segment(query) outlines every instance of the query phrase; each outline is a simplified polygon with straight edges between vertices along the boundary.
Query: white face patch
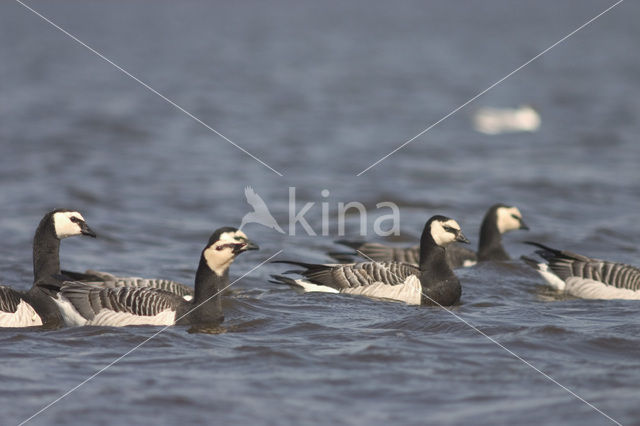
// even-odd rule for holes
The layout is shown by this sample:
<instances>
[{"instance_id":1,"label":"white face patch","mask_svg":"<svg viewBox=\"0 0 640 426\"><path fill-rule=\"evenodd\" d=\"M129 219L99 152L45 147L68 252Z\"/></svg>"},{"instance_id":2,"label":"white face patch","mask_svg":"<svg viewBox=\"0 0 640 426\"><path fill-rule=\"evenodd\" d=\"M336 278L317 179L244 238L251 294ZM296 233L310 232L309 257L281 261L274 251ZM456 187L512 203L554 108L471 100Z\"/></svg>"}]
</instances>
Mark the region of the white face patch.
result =
<instances>
[{"instance_id":1,"label":"white face patch","mask_svg":"<svg viewBox=\"0 0 640 426\"><path fill-rule=\"evenodd\" d=\"M56 235L58 239L63 239L68 237L77 235L81 235L81 228L79 224L72 221L71 218L75 218L80 220L84 223L84 219L80 213L75 211L70 211L68 212L58 212L53 215L53 219L55 230Z\"/></svg>"},{"instance_id":2,"label":"white face patch","mask_svg":"<svg viewBox=\"0 0 640 426\"><path fill-rule=\"evenodd\" d=\"M497 227L500 233L504 233L508 231L520 229L521 223L522 215L517 207L501 207L496 210L497 220Z\"/></svg>"},{"instance_id":3,"label":"white face patch","mask_svg":"<svg viewBox=\"0 0 640 426\"><path fill-rule=\"evenodd\" d=\"M230 244L234 244L241 243L247 240L246 235L240 230L233 232L225 232L221 234L219 240L213 244L204 251L204 257L210 269L215 272L218 276L222 276L224 272L230 265L237 255L233 252L234 246Z\"/></svg>"},{"instance_id":4,"label":"white face patch","mask_svg":"<svg viewBox=\"0 0 640 426\"><path fill-rule=\"evenodd\" d=\"M229 243L219 240L204 251L203 255L210 269L215 272L218 276L222 276L224 272L230 265L233 261L235 257L232 246L224 246Z\"/></svg>"},{"instance_id":5,"label":"white face patch","mask_svg":"<svg viewBox=\"0 0 640 426\"><path fill-rule=\"evenodd\" d=\"M458 223L455 220L451 219L449 221L443 222L437 220L431 223L431 227L430 231L433 239L437 245L442 246L448 245L456 240L456 232L460 232L461 229ZM446 227L452 228L455 232L446 231Z\"/></svg>"}]
</instances>

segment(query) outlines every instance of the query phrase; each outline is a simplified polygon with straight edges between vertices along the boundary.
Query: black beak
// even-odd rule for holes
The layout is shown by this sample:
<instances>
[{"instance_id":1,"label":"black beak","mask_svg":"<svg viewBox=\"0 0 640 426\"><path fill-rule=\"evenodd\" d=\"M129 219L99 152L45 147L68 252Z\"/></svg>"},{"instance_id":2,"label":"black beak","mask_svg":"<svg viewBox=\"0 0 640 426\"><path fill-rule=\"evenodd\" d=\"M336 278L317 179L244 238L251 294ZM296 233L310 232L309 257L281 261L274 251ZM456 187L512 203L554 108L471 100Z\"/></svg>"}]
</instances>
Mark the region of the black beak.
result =
<instances>
[{"instance_id":1,"label":"black beak","mask_svg":"<svg viewBox=\"0 0 640 426\"><path fill-rule=\"evenodd\" d=\"M80 225L81 233L84 235L90 236L91 237L96 238L97 235L96 234L86 223L87 222L81 222Z\"/></svg>"},{"instance_id":2,"label":"black beak","mask_svg":"<svg viewBox=\"0 0 640 426\"><path fill-rule=\"evenodd\" d=\"M470 243L468 239L466 238L462 232L463 231L459 231L456 236L456 241L468 244Z\"/></svg>"},{"instance_id":3,"label":"black beak","mask_svg":"<svg viewBox=\"0 0 640 426\"><path fill-rule=\"evenodd\" d=\"M240 244L236 244L234 248L234 254L238 254L245 251L252 250L259 250L259 246L253 242L247 239L244 243Z\"/></svg>"},{"instance_id":4,"label":"black beak","mask_svg":"<svg viewBox=\"0 0 640 426\"><path fill-rule=\"evenodd\" d=\"M518 229L529 230L529 227L527 226L523 220L523 219L520 218L519 220L520 224L520 228Z\"/></svg>"}]
</instances>

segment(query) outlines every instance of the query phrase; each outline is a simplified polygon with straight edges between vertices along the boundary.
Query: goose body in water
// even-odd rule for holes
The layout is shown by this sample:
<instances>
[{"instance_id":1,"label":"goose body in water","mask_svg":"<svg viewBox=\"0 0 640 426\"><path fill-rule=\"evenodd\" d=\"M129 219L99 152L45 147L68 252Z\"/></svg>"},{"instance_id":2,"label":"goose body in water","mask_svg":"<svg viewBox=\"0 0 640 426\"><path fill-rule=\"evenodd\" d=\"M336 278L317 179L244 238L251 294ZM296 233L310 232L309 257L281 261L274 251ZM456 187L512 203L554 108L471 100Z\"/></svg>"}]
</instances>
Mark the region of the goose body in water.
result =
<instances>
[{"instance_id":1,"label":"goose body in water","mask_svg":"<svg viewBox=\"0 0 640 426\"><path fill-rule=\"evenodd\" d=\"M0 327L18 327L41 326L54 327L62 324L62 318L50 292L41 285L50 285L59 281L60 272L60 263L59 254L60 240L71 236L84 235L90 236L95 238L96 234L89 227L80 213L74 210L58 209L47 213L40 222L35 233L33 243L33 262L34 280L32 288L26 292L15 290L6 286L0 286Z\"/></svg>"},{"instance_id":2,"label":"goose body in water","mask_svg":"<svg viewBox=\"0 0 640 426\"><path fill-rule=\"evenodd\" d=\"M591 258L568 251L554 249L536 242L526 242L539 248L536 252L546 262L540 262L525 256L521 256L524 261L535 269L553 289L566 292L576 297L588 299L621 299L640 300L640 269L630 265Z\"/></svg>"},{"instance_id":3,"label":"goose body in water","mask_svg":"<svg viewBox=\"0 0 640 426\"><path fill-rule=\"evenodd\" d=\"M314 264L291 261L277 261L273 263L284 263L299 266L302 270L289 272L302 275L305 279L295 279L282 275L273 275L274 283L285 284L307 291L319 291L359 295L382 299L394 300L416 305L434 305L449 306L458 302L461 295L461 284L445 260L445 246L455 241L468 242L456 221L445 216L433 216L425 225L421 238L420 247L419 266L401 262L369 262L345 264Z\"/></svg>"},{"instance_id":4,"label":"goose body in water","mask_svg":"<svg viewBox=\"0 0 640 426\"><path fill-rule=\"evenodd\" d=\"M224 227L215 231L201 253L199 265L196 274L193 300L189 301L174 293L156 288L146 287L107 286L75 281L67 281L52 289L57 295L55 301L58 306L66 324L71 326L88 325L115 326L140 325L177 325L214 326L224 320L221 303L221 292L229 286L229 267L237 255L248 250L255 250L259 247L251 242L242 231L229 227Z\"/></svg>"}]
</instances>

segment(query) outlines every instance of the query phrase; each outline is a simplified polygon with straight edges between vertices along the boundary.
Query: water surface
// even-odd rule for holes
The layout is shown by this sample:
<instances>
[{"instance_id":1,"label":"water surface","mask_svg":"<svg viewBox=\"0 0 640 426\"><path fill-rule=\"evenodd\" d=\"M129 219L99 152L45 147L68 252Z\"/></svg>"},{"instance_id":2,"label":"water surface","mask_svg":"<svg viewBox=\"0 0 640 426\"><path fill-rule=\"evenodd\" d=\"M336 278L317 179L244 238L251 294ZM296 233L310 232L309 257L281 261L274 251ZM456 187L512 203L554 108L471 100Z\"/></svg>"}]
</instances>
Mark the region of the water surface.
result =
<instances>
[{"instance_id":1,"label":"water surface","mask_svg":"<svg viewBox=\"0 0 640 426\"><path fill-rule=\"evenodd\" d=\"M96 240L78 238L62 242L62 266L80 271L89 267L130 275L159 276L192 283L199 253L211 232L221 225L237 225L249 209L242 191L249 184L266 200L277 220L286 227L289 186L296 187L298 203L317 202L306 218L319 233L324 200L333 213L339 202L360 201L376 216L375 203L392 201L401 207L401 243L415 242L427 217L438 212L456 218L475 245L483 212L496 201L518 205L532 231L506 235L505 245L515 259L531 250L519 242L531 239L598 257L638 264L638 180L640 92L638 5L627 1L359 178L356 174L610 5L603 0L564 4L553 2L323 2L87 2L66 0L57 2L32 1L28 4L282 173L279 177L13 1L0 3L0 240L0 281L25 290L31 283L31 239L37 223L46 210L62 206L79 209L100 237ZM223 301L227 320L218 334L192 334L180 327L168 329L32 420L30 424L395 424L608 424L609 420L469 327L461 317L622 424L639 424L640 332L637 301L580 301L549 292L535 273L516 260L458 271L464 288L461 305L448 311L335 295L301 294L267 283L270 274L283 271L281 265L265 265L238 282ZM157 332L155 327L85 327L51 331L0 330L2 424L18 424ZM337 218L332 214L328 236L284 235L255 224L245 230L263 249L240 256L231 269L232 280L283 248L282 258L324 262L337 234ZM512 107L528 102L540 110L543 125L538 133L489 136L473 132L469 116L480 106ZM357 217L349 217L347 234L358 237Z\"/></svg>"}]
</instances>

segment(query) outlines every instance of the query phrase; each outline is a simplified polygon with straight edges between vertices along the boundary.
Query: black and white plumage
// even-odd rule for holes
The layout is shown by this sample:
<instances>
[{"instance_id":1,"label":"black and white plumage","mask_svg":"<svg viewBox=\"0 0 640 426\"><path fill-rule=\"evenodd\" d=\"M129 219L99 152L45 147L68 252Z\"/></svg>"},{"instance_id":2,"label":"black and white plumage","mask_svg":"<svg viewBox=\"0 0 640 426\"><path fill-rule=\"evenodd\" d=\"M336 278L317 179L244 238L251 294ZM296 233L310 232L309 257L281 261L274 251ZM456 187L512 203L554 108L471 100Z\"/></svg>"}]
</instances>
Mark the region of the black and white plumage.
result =
<instances>
[{"instance_id":1,"label":"black and white plumage","mask_svg":"<svg viewBox=\"0 0 640 426\"><path fill-rule=\"evenodd\" d=\"M209 326L219 324L224 319L221 303L221 291L229 285L228 273L230 265L238 254L248 250L258 249L258 246L251 242L242 231L229 227L224 227L215 231L201 254L199 266L196 272L194 298L189 302L177 294L156 288L144 287L105 286L75 281L63 282L56 290L58 294L55 301L59 308L66 324L71 326L86 325L118 326L135 325L182 325Z\"/></svg>"},{"instance_id":2,"label":"black and white plumage","mask_svg":"<svg viewBox=\"0 0 640 426\"><path fill-rule=\"evenodd\" d=\"M408 263L394 262L370 262L346 264L313 264L290 261L278 261L273 263L285 263L299 266L305 269L288 272L303 275L307 280L299 279L295 280L282 275L273 275L274 282L300 288L306 291L320 291L361 295L375 298L396 300L415 305L436 305L449 306L458 302L461 295L460 282L447 263L445 257L445 246L455 241L468 242L455 220L442 216L433 216L425 225L421 238L419 267Z\"/></svg>"},{"instance_id":3,"label":"black and white plumage","mask_svg":"<svg viewBox=\"0 0 640 426\"><path fill-rule=\"evenodd\" d=\"M28 301L23 293L6 286L0 286L0 327L20 327L39 326L43 325L42 319L33 306Z\"/></svg>"},{"instance_id":4,"label":"black and white plumage","mask_svg":"<svg viewBox=\"0 0 640 426\"><path fill-rule=\"evenodd\" d=\"M509 260L510 258L502 246L501 235L506 232L518 229L528 229L518 208L501 204L491 206L485 215L481 226L479 244L477 253L470 249L456 244L449 245L446 249L446 258L451 268L455 268L472 266L479 261L500 261ZM420 250L419 246L404 248L393 247L377 243L346 241L348 240L340 240L336 242L356 250L356 253L330 253L330 255L340 261L348 261L354 256L359 256L382 262L391 261L412 263L417 265L419 262Z\"/></svg>"},{"instance_id":5,"label":"black and white plumage","mask_svg":"<svg viewBox=\"0 0 640 426\"><path fill-rule=\"evenodd\" d=\"M182 297L188 301L193 299L194 289L179 282L165 279L117 276L109 273L90 269L83 273L63 270L61 274L69 280L86 282L111 288L126 287L144 287L160 289L177 295Z\"/></svg>"},{"instance_id":6,"label":"black and white plumage","mask_svg":"<svg viewBox=\"0 0 640 426\"><path fill-rule=\"evenodd\" d=\"M538 271L552 289L566 292L576 297L588 299L621 299L640 300L640 269L630 265L591 258L568 251L557 250L536 242L525 242L540 248L535 252L547 262L539 262L529 257L521 256L524 261Z\"/></svg>"},{"instance_id":7,"label":"black and white plumage","mask_svg":"<svg viewBox=\"0 0 640 426\"><path fill-rule=\"evenodd\" d=\"M34 236L33 245L33 262L34 280L32 288L25 292L14 290L5 286L0 286L0 327L24 327L44 325L48 327L53 327L61 325L62 319L56 305L53 301L51 292L42 286L58 282L60 274L59 248L61 239L78 235L97 236L86 223L81 214L77 211L64 209L57 209L47 213L40 222Z\"/></svg>"}]
</instances>

